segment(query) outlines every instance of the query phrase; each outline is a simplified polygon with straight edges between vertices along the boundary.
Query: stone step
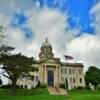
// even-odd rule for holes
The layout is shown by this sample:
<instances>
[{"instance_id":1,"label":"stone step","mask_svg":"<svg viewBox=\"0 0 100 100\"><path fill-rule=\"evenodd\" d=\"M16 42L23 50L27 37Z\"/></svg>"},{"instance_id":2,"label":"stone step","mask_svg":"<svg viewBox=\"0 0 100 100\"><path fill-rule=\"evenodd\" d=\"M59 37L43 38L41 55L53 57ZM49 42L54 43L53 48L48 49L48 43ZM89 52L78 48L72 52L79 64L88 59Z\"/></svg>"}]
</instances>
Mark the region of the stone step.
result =
<instances>
[{"instance_id":1,"label":"stone step","mask_svg":"<svg viewBox=\"0 0 100 100\"><path fill-rule=\"evenodd\" d=\"M67 95L67 92L63 89L59 87L48 87L48 92L52 95Z\"/></svg>"}]
</instances>

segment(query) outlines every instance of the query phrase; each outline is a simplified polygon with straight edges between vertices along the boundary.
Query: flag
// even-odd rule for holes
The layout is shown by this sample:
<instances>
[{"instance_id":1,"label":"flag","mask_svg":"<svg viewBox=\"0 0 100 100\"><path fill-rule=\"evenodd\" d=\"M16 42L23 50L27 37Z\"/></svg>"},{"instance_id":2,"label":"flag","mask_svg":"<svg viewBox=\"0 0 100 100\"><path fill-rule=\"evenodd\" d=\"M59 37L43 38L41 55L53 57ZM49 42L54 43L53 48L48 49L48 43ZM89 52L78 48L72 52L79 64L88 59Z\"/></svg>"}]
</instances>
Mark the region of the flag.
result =
<instances>
[{"instance_id":1,"label":"flag","mask_svg":"<svg viewBox=\"0 0 100 100\"><path fill-rule=\"evenodd\" d=\"M65 59L68 60L72 60L73 58L73 57L68 55L64 55Z\"/></svg>"}]
</instances>

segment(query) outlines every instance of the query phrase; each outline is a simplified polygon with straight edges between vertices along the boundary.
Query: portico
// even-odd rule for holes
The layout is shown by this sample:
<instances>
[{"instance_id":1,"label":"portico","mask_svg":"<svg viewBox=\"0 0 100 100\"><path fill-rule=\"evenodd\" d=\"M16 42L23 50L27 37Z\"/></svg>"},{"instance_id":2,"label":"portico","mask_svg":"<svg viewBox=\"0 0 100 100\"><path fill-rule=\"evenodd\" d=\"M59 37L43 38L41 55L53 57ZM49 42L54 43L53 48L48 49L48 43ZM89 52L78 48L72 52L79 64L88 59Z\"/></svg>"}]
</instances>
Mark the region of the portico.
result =
<instances>
[{"instance_id":1,"label":"portico","mask_svg":"<svg viewBox=\"0 0 100 100\"><path fill-rule=\"evenodd\" d=\"M57 63L53 58L51 61L53 62L50 63L50 58L47 62L47 59L45 62L47 63L43 63L41 67L40 68L40 80L42 83L47 85L48 86L58 86L60 82L60 76L59 78L60 73L59 68L59 64L57 64Z\"/></svg>"}]
</instances>

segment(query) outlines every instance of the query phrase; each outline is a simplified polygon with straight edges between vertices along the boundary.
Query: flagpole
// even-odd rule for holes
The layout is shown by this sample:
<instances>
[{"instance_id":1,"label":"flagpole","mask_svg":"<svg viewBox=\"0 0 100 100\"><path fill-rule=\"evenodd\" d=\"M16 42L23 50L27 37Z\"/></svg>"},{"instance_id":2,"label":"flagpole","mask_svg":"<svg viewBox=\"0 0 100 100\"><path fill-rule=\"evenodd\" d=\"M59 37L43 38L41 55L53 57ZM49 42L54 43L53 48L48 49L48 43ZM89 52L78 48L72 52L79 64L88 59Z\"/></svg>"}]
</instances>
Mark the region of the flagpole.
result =
<instances>
[{"instance_id":1,"label":"flagpole","mask_svg":"<svg viewBox=\"0 0 100 100\"><path fill-rule=\"evenodd\" d=\"M64 68L65 70L66 59L65 61L65 56L63 54L63 58ZM65 88L65 92L67 90L66 81L66 77L64 77Z\"/></svg>"},{"instance_id":2,"label":"flagpole","mask_svg":"<svg viewBox=\"0 0 100 100\"><path fill-rule=\"evenodd\" d=\"M68 55L64 55L65 62L64 65L65 68L66 60L72 60L73 58L73 57ZM65 90L67 90L67 87L66 78L64 79L65 83Z\"/></svg>"}]
</instances>

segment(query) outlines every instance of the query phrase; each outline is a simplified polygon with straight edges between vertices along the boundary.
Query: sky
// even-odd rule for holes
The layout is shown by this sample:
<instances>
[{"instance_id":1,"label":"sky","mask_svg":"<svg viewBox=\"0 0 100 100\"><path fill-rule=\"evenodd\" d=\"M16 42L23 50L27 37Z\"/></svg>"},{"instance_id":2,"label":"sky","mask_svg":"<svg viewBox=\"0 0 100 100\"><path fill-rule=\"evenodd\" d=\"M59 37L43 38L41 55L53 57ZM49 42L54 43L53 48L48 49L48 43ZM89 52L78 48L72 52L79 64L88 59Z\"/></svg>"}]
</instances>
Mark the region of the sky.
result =
<instances>
[{"instance_id":1,"label":"sky","mask_svg":"<svg viewBox=\"0 0 100 100\"><path fill-rule=\"evenodd\" d=\"M20 52L25 55L28 56L32 56L37 59L38 59L38 55L40 51L41 44L44 42L46 37L47 37L49 42L51 43L53 48L53 52L55 55L55 57L60 57L63 62L64 60L64 55L69 55L73 56L74 59L69 62L74 62L83 63L85 67L85 71L90 65L100 68L100 27L99 29L100 23L100 0L0 0L0 25L4 25L4 32L6 36L5 43L14 47L15 47L15 51L14 52L18 53Z\"/></svg>"}]
</instances>

